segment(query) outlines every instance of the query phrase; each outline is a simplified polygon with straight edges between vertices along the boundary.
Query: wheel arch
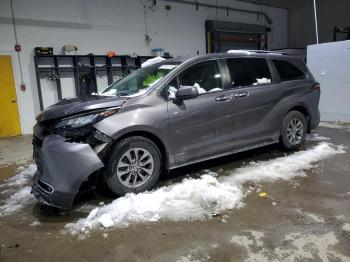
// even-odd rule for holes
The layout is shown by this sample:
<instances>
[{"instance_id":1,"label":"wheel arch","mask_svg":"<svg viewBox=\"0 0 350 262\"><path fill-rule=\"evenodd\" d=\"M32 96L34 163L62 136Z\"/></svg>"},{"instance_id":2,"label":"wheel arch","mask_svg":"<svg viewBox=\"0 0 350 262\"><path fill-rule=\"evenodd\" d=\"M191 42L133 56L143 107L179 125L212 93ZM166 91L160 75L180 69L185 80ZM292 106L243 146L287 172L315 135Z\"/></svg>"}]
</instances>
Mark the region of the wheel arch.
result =
<instances>
[{"instance_id":1,"label":"wheel arch","mask_svg":"<svg viewBox=\"0 0 350 262\"><path fill-rule=\"evenodd\" d=\"M297 111L303 114L305 118L307 125L307 133L310 133L311 129L311 124L310 113L306 106L304 105L299 104L292 107L286 112L285 117L289 112L293 111Z\"/></svg>"},{"instance_id":2,"label":"wheel arch","mask_svg":"<svg viewBox=\"0 0 350 262\"><path fill-rule=\"evenodd\" d=\"M134 136L139 136L144 137L149 139L154 143L155 143L159 150L160 150L162 161L162 167L163 171L169 169L169 156L168 152L164 143L158 136L151 132L142 130L136 130L134 131L130 131L120 136L116 139L113 142L108 148L106 153L105 156L109 155L112 148L123 139Z\"/></svg>"}]
</instances>

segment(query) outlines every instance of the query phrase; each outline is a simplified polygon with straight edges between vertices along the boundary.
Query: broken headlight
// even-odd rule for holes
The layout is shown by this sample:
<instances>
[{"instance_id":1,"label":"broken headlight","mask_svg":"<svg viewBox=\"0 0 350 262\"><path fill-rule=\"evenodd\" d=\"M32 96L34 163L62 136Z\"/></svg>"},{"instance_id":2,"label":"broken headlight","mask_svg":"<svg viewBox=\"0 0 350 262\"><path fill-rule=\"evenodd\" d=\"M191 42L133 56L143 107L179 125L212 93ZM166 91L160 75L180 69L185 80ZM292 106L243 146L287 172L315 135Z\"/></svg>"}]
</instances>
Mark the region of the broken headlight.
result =
<instances>
[{"instance_id":1,"label":"broken headlight","mask_svg":"<svg viewBox=\"0 0 350 262\"><path fill-rule=\"evenodd\" d=\"M55 133L56 133L65 137L78 137L83 136L91 132L91 125L96 123L109 116L117 112L120 108L112 108L91 112L87 114L83 114L66 118L58 122L55 126Z\"/></svg>"}]
</instances>

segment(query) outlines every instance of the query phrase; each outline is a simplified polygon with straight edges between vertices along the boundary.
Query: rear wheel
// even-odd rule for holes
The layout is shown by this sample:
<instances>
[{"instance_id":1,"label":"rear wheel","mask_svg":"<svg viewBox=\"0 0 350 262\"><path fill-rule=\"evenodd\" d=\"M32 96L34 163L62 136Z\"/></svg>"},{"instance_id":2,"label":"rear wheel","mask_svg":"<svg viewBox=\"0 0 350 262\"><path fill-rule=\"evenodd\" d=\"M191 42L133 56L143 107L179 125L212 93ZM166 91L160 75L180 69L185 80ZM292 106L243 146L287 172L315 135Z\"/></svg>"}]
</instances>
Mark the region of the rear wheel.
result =
<instances>
[{"instance_id":1,"label":"rear wheel","mask_svg":"<svg viewBox=\"0 0 350 262\"><path fill-rule=\"evenodd\" d=\"M118 195L123 195L130 192L137 193L151 189L157 181L161 172L161 155L157 146L149 139L138 136L129 137L119 142L113 149L108 159L108 163L106 165L106 170L103 177L108 188L114 193Z\"/></svg>"},{"instance_id":2,"label":"rear wheel","mask_svg":"<svg viewBox=\"0 0 350 262\"><path fill-rule=\"evenodd\" d=\"M290 111L285 117L282 123L282 125L280 141L282 145L285 149L290 150L298 149L305 141L306 134L307 130L307 124L304 115L298 111Z\"/></svg>"}]
</instances>

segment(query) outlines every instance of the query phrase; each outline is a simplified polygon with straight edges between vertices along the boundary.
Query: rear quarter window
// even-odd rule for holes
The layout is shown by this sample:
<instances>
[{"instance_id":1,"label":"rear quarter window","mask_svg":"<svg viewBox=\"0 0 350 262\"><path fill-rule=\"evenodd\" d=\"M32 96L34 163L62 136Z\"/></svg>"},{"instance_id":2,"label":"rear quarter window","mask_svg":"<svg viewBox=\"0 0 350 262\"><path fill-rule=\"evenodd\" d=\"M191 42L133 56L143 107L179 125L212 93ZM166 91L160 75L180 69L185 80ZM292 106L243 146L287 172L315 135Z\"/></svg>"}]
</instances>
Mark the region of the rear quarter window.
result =
<instances>
[{"instance_id":1,"label":"rear quarter window","mask_svg":"<svg viewBox=\"0 0 350 262\"><path fill-rule=\"evenodd\" d=\"M272 60L280 76L282 82L283 81L290 81L294 80L305 79L306 77L305 73L289 62L288 61L280 60Z\"/></svg>"}]
</instances>

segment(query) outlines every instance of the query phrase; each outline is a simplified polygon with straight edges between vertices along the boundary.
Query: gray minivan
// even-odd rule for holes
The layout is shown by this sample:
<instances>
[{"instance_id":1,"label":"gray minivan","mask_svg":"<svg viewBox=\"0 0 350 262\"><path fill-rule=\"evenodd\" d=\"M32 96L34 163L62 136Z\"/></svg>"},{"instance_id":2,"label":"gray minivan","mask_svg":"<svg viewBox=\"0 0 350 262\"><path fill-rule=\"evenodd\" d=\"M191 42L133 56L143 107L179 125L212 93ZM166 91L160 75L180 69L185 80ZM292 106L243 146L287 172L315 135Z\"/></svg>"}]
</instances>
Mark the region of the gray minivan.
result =
<instances>
[{"instance_id":1,"label":"gray minivan","mask_svg":"<svg viewBox=\"0 0 350 262\"><path fill-rule=\"evenodd\" d=\"M320 118L319 111L320 86L315 80L303 61L298 57L272 52L250 51L235 51L231 53L201 55L191 58L177 58L164 60L141 68L114 83L99 94L62 100L46 109L37 116L37 123L34 128L33 155L38 167L32 192L40 202L54 207L69 208L73 205L76 196L83 186L93 184L100 179L116 196L132 192L138 193L152 188L162 173L178 167L279 142L288 150L298 149L304 142L306 133L317 127Z\"/></svg>"}]
</instances>

